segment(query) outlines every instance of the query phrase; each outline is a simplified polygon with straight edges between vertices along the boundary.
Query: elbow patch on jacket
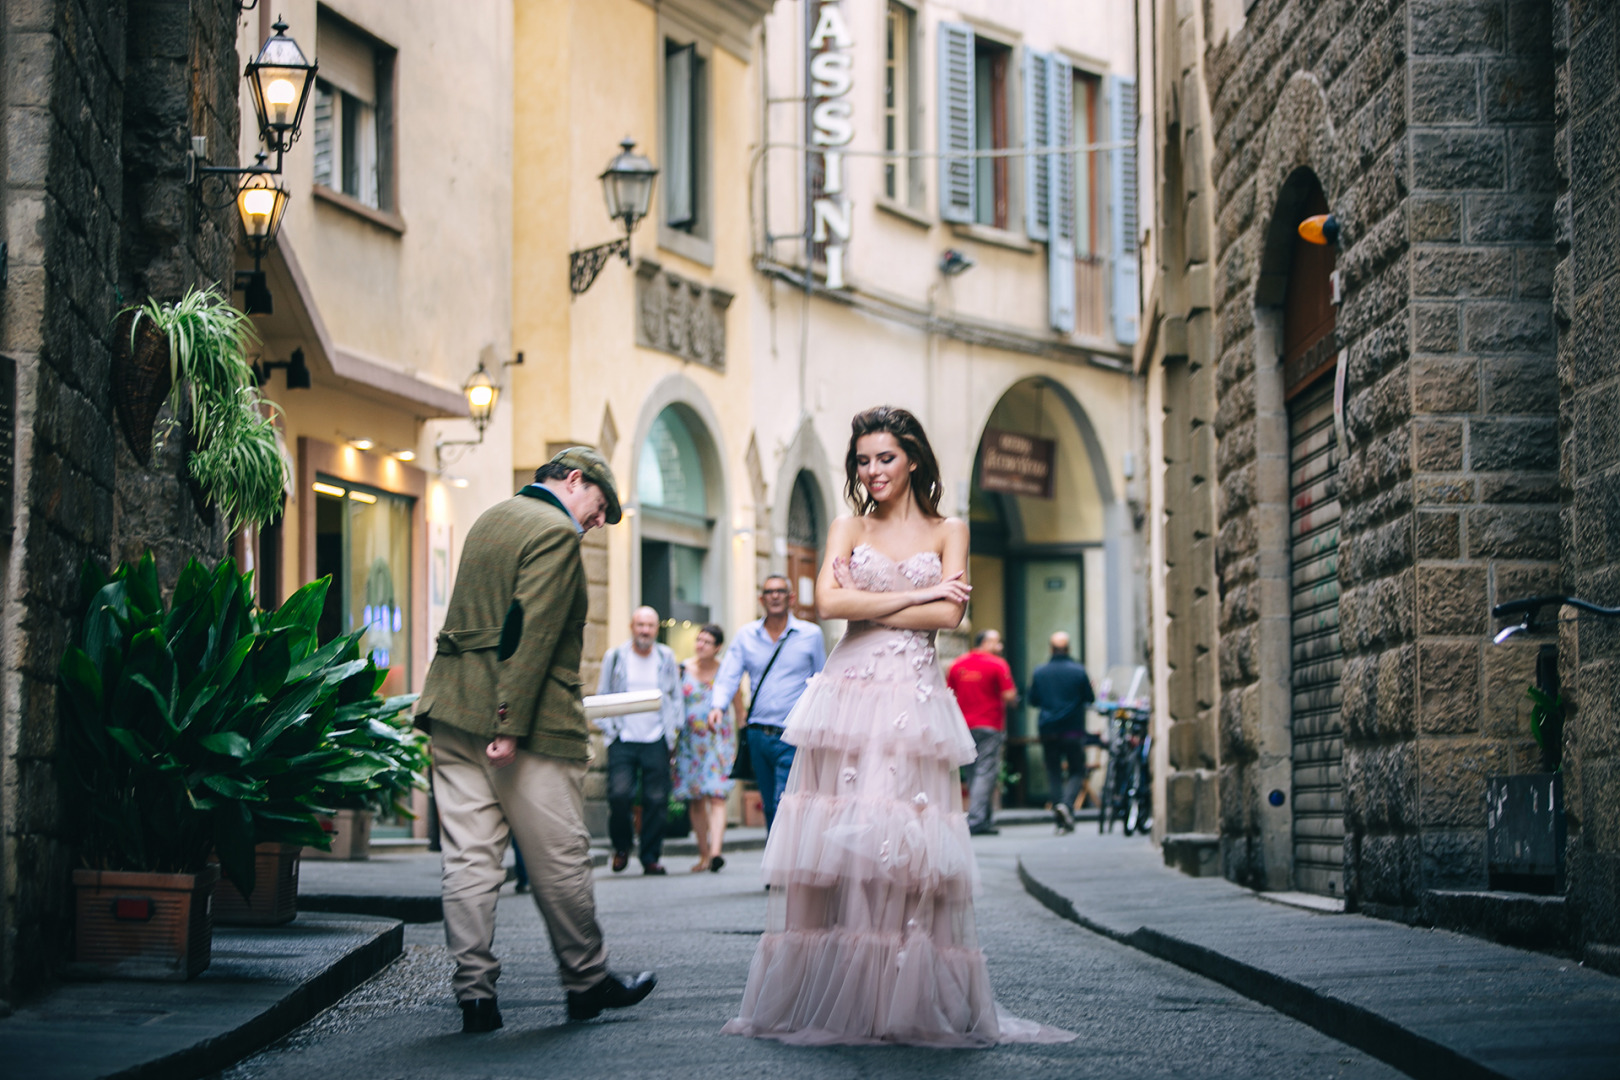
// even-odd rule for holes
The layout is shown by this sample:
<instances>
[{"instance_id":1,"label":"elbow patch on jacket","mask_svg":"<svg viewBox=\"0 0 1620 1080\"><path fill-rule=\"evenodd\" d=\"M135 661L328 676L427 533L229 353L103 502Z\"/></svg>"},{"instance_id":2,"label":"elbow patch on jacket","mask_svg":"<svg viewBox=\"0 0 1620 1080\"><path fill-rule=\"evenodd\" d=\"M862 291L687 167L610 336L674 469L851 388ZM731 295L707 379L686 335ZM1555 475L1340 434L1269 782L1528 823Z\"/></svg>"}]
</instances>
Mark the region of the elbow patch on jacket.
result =
<instances>
[{"instance_id":1,"label":"elbow patch on jacket","mask_svg":"<svg viewBox=\"0 0 1620 1080\"><path fill-rule=\"evenodd\" d=\"M521 640L523 629L523 607L518 599L513 599L507 612L502 630L497 656L498 661L505 661L515 653Z\"/></svg>"}]
</instances>

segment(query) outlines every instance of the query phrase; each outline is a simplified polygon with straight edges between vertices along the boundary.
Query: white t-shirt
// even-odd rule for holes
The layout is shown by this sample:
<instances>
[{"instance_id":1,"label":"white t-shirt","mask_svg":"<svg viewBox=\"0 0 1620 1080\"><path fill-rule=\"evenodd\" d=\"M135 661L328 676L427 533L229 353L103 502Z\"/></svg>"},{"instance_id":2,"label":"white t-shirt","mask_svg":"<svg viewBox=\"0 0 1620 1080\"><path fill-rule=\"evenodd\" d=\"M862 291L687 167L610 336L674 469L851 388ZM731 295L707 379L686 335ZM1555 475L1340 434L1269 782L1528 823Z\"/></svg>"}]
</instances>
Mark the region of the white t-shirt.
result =
<instances>
[{"instance_id":1,"label":"white t-shirt","mask_svg":"<svg viewBox=\"0 0 1620 1080\"><path fill-rule=\"evenodd\" d=\"M660 690L658 683L659 655L655 648L644 658L631 646L625 653L626 690ZM655 710L624 715L620 722L620 740L625 742L650 743L663 740L665 736L660 711Z\"/></svg>"}]
</instances>

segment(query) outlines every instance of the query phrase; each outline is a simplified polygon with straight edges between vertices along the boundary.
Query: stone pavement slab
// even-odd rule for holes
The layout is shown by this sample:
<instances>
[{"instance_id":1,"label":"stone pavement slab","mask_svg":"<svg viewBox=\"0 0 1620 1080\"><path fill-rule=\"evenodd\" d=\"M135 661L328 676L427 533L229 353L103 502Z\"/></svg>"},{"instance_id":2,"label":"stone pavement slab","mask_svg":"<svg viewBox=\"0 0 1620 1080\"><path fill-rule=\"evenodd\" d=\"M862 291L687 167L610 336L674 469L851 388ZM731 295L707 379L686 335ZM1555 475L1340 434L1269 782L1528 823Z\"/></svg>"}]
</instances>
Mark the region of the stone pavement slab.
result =
<instances>
[{"instance_id":1,"label":"stone pavement slab","mask_svg":"<svg viewBox=\"0 0 1620 1080\"><path fill-rule=\"evenodd\" d=\"M1055 912L1100 933L1197 972L1382 1059L1414 1076L1611 1080L1620 1074L1620 980L1553 956L1523 951L1447 931L1418 928L1357 915L1323 913L1262 901L1258 894L1220 878L1192 878L1164 866L1158 850L1146 840L1079 831L1075 835L1034 840L1020 849L1019 872L1027 890Z\"/></svg>"},{"instance_id":2,"label":"stone pavement slab","mask_svg":"<svg viewBox=\"0 0 1620 1080\"><path fill-rule=\"evenodd\" d=\"M210 967L194 980L182 983L110 980L67 984L0 1022L0 1074L31 1080L146 1080L184 1080L214 1072L263 1047L301 1025L388 965L403 951L403 925L390 919L301 914L293 923L273 928L215 928Z\"/></svg>"}]
</instances>

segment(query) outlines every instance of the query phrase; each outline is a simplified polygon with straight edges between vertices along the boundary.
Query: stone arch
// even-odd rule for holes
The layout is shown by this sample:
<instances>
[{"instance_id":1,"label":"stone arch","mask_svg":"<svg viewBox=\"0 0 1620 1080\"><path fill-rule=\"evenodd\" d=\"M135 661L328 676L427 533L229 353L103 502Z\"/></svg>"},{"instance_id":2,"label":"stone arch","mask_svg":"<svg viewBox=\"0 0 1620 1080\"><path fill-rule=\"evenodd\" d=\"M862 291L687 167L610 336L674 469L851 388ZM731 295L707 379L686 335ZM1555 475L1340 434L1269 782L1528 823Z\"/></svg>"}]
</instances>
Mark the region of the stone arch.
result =
<instances>
[{"instance_id":1,"label":"stone arch","mask_svg":"<svg viewBox=\"0 0 1620 1080\"><path fill-rule=\"evenodd\" d=\"M709 542L709 573L704 587L713 618L730 619L732 564L731 478L722 425L711 403L698 385L681 373L672 373L656 383L643 400L629 448L629 473L625 487L630 497L626 505L638 511L627 519L630 526L630 594L632 607L642 602L642 520L638 497L641 450L656 420L667 409L675 409L690 431L705 474L708 514L713 520Z\"/></svg>"},{"instance_id":2,"label":"stone arch","mask_svg":"<svg viewBox=\"0 0 1620 1080\"><path fill-rule=\"evenodd\" d=\"M817 432L813 420L807 415L803 417L777 469L771 508L771 545L770 569L780 571L785 556L784 541L795 481L801 473L809 474L817 500L816 511L824 528L845 508L839 494L841 487L833 462Z\"/></svg>"}]
</instances>

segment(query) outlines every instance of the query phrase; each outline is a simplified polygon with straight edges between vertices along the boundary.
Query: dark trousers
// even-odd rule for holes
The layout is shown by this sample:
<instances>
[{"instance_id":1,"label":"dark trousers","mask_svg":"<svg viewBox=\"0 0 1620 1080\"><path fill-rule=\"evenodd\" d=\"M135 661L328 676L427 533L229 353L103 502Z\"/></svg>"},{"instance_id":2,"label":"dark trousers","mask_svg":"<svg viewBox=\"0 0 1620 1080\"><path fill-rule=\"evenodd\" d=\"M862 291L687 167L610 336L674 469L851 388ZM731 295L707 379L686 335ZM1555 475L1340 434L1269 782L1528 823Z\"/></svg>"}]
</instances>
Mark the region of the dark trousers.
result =
<instances>
[{"instance_id":1,"label":"dark trousers","mask_svg":"<svg viewBox=\"0 0 1620 1080\"><path fill-rule=\"evenodd\" d=\"M745 728L768 831L774 819L778 801L785 787L797 748L781 740L781 728L751 725Z\"/></svg>"},{"instance_id":2,"label":"dark trousers","mask_svg":"<svg viewBox=\"0 0 1620 1080\"><path fill-rule=\"evenodd\" d=\"M630 852L634 837L632 814L636 784L639 777L642 794L642 816L639 858L645 868L661 860L671 786L670 752L664 739L647 743L638 743L616 740L608 746L607 786L610 811L609 826L610 839L615 852Z\"/></svg>"},{"instance_id":3,"label":"dark trousers","mask_svg":"<svg viewBox=\"0 0 1620 1080\"><path fill-rule=\"evenodd\" d=\"M1005 733L999 729L976 727L969 729L976 746L976 758L971 767L967 824L970 830L988 827L992 822L992 800L999 776Z\"/></svg>"},{"instance_id":4,"label":"dark trousers","mask_svg":"<svg viewBox=\"0 0 1620 1080\"><path fill-rule=\"evenodd\" d=\"M1088 773L1085 757L1086 737L1081 732L1049 733L1041 733L1041 739L1050 795L1055 807L1059 800L1072 807L1084 784ZM1066 758L1069 768L1068 778L1065 782L1062 765Z\"/></svg>"}]
</instances>

